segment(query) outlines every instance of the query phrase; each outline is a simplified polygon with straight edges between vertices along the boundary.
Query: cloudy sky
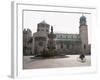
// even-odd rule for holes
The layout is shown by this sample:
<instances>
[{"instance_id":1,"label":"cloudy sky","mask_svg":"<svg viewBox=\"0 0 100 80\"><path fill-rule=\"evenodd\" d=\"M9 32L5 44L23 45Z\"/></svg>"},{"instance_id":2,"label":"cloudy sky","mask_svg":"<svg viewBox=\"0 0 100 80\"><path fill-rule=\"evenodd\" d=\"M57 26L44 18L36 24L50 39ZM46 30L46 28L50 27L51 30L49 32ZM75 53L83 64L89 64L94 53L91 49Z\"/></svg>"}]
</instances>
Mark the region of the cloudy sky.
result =
<instances>
[{"instance_id":1,"label":"cloudy sky","mask_svg":"<svg viewBox=\"0 0 100 80\"><path fill-rule=\"evenodd\" d=\"M44 21L54 27L54 32L59 33L57 32L62 33L79 33L79 19L82 15L83 14L69 13L63 13L49 12L45 12L31 11L24 11L24 28L26 28L27 30L27 28L31 29L32 33L36 32L37 28L37 24L44 20L46 20ZM84 14L85 17L86 15L87 21L88 29L89 43L91 43L91 14Z\"/></svg>"}]
</instances>

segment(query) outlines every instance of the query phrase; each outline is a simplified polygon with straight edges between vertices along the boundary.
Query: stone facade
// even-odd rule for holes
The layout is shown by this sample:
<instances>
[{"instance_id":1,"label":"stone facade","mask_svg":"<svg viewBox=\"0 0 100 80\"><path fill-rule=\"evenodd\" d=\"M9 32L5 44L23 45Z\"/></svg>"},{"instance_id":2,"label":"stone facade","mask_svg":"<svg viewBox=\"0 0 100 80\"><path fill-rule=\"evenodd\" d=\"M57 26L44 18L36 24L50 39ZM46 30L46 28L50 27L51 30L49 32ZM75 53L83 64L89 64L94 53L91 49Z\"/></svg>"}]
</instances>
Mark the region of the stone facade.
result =
<instances>
[{"instance_id":1,"label":"stone facade","mask_svg":"<svg viewBox=\"0 0 100 80\"><path fill-rule=\"evenodd\" d=\"M81 54L79 53L86 54L91 53L90 49L92 48L89 46L92 46L88 44L88 27L86 21L86 17L82 15L80 18L80 22L78 23L80 23L79 28L79 34L72 34L58 33L54 33L56 36L55 40L53 41L55 41L56 49L60 54ZM43 21L37 24L37 32L34 33L33 36L31 35L31 33L30 31L30 35L27 36L30 36L25 38L29 38L30 39L29 37L31 36L32 36L32 41L32 43L30 45L32 53L32 54L37 55L41 55L41 51L42 52L44 48L47 48L48 41L49 37L48 39L48 35L50 32L49 33L50 25L48 24L44 21ZM27 32L29 31L25 31L24 29L24 34ZM28 41L27 39L25 40ZM29 51L28 53L30 53Z\"/></svg>"},{"instance_id":2,"label":"stone facade","mask_svg":"<svg viewBox=\"0 0 100 80\"><path fill-rule=\"evenodd\" d=\"M30 29L24 29L23 32L23 55L28 55L32 54L32 40L33 42L32 37L32 33Z\"/></svg>"},{"instance_id":3,"label":"stone facade","mask_svg":"<svg viewBox=\"0 0 100 80\"><path fill-rule=\"evenodd\" d=\"M36 31L33 35L33 42L32 46L33 44L32 49L33 54L37 55L41 55L41 53L43 50L43 48L47 47L48 40L48 36L49 30L50 25L48 24L44 21L43 21L37 24L37 33Z\"/></svg>"},{"instance_id":4,"label":"stone facade","mask_svg":"<svg viewBox=\"0 0 100 80\"><path fill-rule=\"evenodd\" d=\"M56 49L58 50L62 50L62 53L69 54L76 54L80 53L81 47L80 49L81 45L81 42L79 34L66 34L60 33L56 33L56 40L55 38L56 42Z\"/></svg>"},{"instance_id":5,"label":"stone facade","mask_svg":"<svg viewBox=\"0 0 100 80\"><path fill-rule=\"evenodd\" d=\"M81 46L82 50L82 54L87 53L89 48L88 41L88 27L86 21L86 17L82 15L80 18L80 23L79 30L80 38L82 42Z\"/></svg>"}]
</instances>

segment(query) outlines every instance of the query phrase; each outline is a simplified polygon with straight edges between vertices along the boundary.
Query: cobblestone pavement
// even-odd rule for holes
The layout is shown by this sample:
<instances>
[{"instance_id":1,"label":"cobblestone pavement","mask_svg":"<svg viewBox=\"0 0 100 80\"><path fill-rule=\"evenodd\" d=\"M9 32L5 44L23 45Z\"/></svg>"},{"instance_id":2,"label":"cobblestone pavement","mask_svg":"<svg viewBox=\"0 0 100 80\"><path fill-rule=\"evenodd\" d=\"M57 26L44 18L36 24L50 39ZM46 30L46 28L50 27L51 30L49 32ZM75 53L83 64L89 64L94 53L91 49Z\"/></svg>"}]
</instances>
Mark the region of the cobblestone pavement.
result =
<instances>
[{"instance_id":1,"label":"cobblestone pavement","mask_svg":"<svg viewBox=\"0 0 100 80\"><path fill-rule=\"evenodd\" d=\"M79 55L66 55L69 57L63 58L56 58L42 59L31 59L32 56L24 56L23 59L24 63L23 61L23 68L26 69L34 69L38 68L36 69L43 68L51 68L64 67L72 67L85 66L90 66L91 64L91 57L90 56L86 56L86 62L83 62L83 63L79 60L78 56L79 58Z\"/></svg>"}]
</instances>

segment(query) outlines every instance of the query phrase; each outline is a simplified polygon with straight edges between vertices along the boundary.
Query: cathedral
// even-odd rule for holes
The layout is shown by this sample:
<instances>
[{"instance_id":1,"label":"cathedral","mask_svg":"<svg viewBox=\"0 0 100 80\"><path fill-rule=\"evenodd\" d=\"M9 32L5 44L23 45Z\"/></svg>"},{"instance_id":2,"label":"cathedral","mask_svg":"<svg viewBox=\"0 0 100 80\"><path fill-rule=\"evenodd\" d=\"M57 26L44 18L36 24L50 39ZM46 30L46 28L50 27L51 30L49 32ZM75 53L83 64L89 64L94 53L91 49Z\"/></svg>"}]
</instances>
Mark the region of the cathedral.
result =
<instances>
[{"instance_id":1,"label":"cathedral","mask_svg":"<svg viewBox=\"0 0 100 80\"><path fill-rule=\"evenodd\" d=\"M67 54L65 55L69 54L67 55L78 54L88 54L92 53L90 51L90 45L88 43L88 27L87 23L86 18L83 14L80 18L79 23L79 34L70 34L66 33L68 34L62 33L53 33L57 36L54 38L56 50L61 54ZM35 33L34 32L32 37L31 41L32 39L31 49L31 53L37 55L41 55L41 52L44 50L42 49L49 47L47 46L48 44L48 39L49 41L48 35L50 32L50 28L51 28L50 24L49 24L44 21L43 21L37 24L37 31ZM55 28L52 29L56 30Z\"/></svg>"}]
</instances>

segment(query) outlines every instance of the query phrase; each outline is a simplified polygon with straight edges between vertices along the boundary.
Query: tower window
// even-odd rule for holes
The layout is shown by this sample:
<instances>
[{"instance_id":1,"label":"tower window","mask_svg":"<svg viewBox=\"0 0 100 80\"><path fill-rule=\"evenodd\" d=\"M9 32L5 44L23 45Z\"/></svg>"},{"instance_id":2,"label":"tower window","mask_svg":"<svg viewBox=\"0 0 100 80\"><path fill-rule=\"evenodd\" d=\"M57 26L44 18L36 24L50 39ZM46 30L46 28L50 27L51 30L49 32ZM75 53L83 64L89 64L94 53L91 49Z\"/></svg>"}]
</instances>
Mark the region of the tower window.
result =
<instances>
[{"instance_id":1,"label":"tower window","mask_svg":"<svg viewBox=\"0 0 100 80\"><path fill-rule=\"evenodd\" d=\"M44 31L42 28L41 31Z\"/></svg>"}]
</instances>

